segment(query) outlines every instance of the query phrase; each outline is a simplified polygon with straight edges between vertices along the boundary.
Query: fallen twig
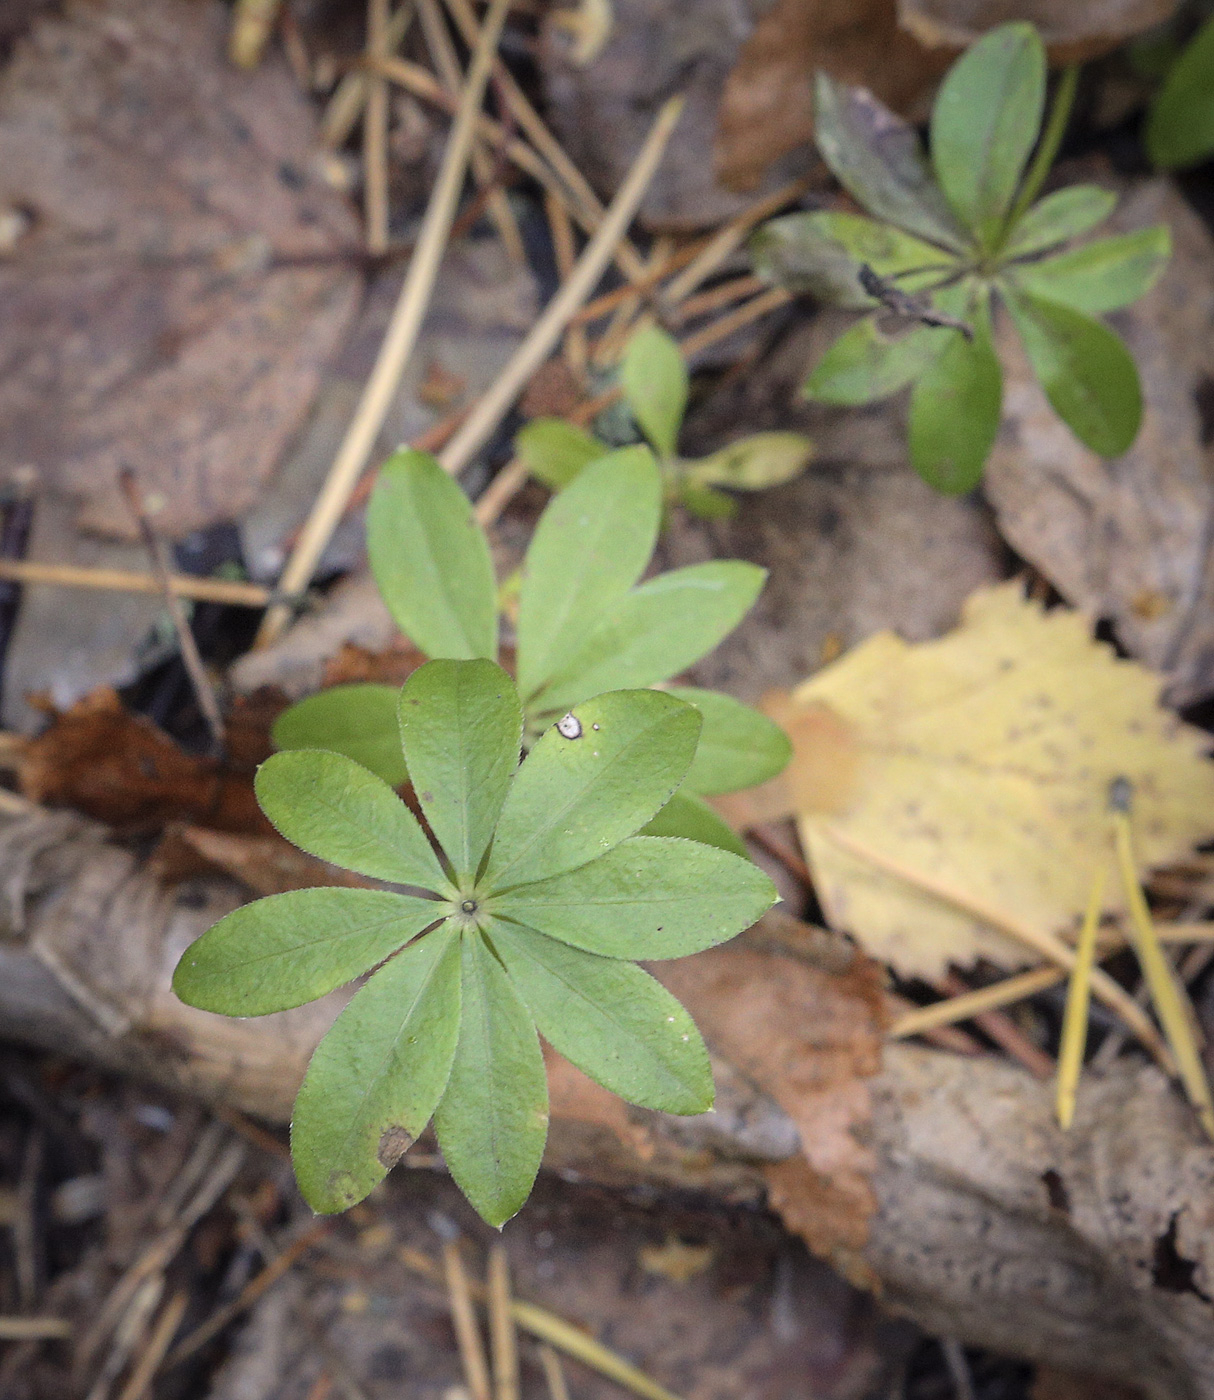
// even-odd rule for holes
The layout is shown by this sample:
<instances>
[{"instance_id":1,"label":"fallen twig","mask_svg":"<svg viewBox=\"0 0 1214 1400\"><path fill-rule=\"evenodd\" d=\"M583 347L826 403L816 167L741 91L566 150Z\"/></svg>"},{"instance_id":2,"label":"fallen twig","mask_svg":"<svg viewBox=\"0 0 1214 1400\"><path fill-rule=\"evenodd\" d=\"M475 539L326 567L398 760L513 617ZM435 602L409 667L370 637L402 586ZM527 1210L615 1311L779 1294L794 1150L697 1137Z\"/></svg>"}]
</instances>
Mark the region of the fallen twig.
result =
<instances>
[{"instance_id":1,"label":"fallen twig","mask_svg":"<svg viewBox=\"0 0 1214 1400\"><path fill-rule=\"evenodd\" d=\"M458 1240L446 1240L443 1246L443 1262L453 1325L455 1329L464 1376L472 1400L493 1400L490 1388L489 1374L466 1273L464 1269Z\"/></svg>"},{"instance_id":2,"label":"fallen twig","mask_svg":"<svg viewBox=\"0 0 1214 1400\"><path fill-rule=\"evenodd\" d=\"M508 1260L504 1246L495 1242L490 1251L488 1265L488 1307L494 1386L494 1400L519 1400L519 1368L516 1331L510 1308L511 1297Z\"/></svg>"},{"instance_id":3,"label":"fallen twig","mask_svg":"<svg viewBox=\"0 0 1214 1400\"><path fill-rule=\"evenodd\" d=\"M0 579L21 584L45 584L65 587L154 594L163 594L163 582L154 575L125 570L44 563L35 561L0 559ZM252 583L171 574L168 579L168 587L175 596L197 601L252 608L264 608L274 596L268 588Z\"/></svg>"},{"instance_id":4,"label":"fallen twig","mask_svg":"<svg viewBox=\"0 0 1214 1400\"><path fill-rule=\"evenodd\" d=\"M584 249L572 273L553 298L490 388L480 399L438 459L447 471L456 474L466 465L499 424L531 376L549 356L573 314L594 289L615 248L631 220L659 164L683 105L681 98L672 98L663 106L633 166L612 203L600 227Z\"/></svg>"},{"instance_id":5,"label":"fallen twig","mask_svg":"<svg viewBox=\"0 0 1214 1400\"><path fill-rule=\"evenodd\" d=\"M189 1301L187 1293L183 1290L176 1293L165 1305L140 1356L117 1400L141 1400L148 1390L180 1325Z\"/></svg>"},{"instance_id":6,"label":"fallen twig","mask_svg":"<svg viewBox=\"0 0 1214 1400\"><path fill-rule=\"evenodd\" d=\"M181 656L201 713L211 734L215 749L222 750L225 740L224 723L214 688L208 675L180 597L172 588L170 561L166 547L154 528L132 472L125 468L119 475L120 486L138 526L176 635Z\"/></svg>"},{"instance_id":7,"label":"fallen twig","mask_svg":"<svg viewBox=\"0 0 1214 1400\"><path fill-rule=\"evenodd\" d=\"M366 78L363 121L363 181L365 236L368 252L381 255L389 246L388 149L389 95L386 79L373 73ZM368 56L379 59L387 56L389 29L389 0L367 0L367 26L366 49Z\"/></svg>"},{"instance_id":8,"label":"fallen twig","mask_svg":"<svg viewBox=\"0 0 1214 1400\"><path fill-rule=\"evenodd\" d=\"M281 576L279 588L287 594L305 589L372 451L429 306L437 274L456 210L479 113L509 0L492 0L468 73L459 111L449 137L418 238L415 253L370 377L323 486ZM262 648L278 637L289 619L289 610L279 604L268 609L254 645Z\"/></svg>"}]
</instances>

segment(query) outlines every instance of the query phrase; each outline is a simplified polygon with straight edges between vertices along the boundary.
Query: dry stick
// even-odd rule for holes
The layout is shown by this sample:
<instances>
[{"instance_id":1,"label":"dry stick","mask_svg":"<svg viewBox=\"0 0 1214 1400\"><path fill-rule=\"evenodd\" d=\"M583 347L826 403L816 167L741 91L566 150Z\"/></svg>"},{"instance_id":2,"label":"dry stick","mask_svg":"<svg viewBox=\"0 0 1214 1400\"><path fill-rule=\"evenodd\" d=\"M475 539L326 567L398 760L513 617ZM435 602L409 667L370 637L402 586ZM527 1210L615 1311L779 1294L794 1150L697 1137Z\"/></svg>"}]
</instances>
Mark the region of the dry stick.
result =
<instances>
[{"instance_id":1,"label":"dry stick","mask_svg":"<svg viewBox=\"0 0 1214 1400\"><path fill-rule=\"evenodd\" d=\"M370 377L325 482L281 576L280 591L289 594L306 588L372 451L425 317L463 184L476 121L510 0L493 0L469 68L459 114L452 128L405 281ZM265 647L280 635L291 615L286 607L278 604L267 611L254 646Z\"/></svg>"},{"instance_id":2,"label":"dry stick","mask_svg":"<svg viewBox=\"0 0 1214 1400\"><path fill-rule=\"evenodd\" d=\"M114 591L159 594L164 593L164 583L154 575L125 570L53 564L24 560L0 560L0 580L26 584L43 584ZM265 607L272 600L271 590L257 584L186 576L173 574L168 577L168 587L175 596L200 601L255 608Z\"/></svg>"},{"instance_id":3,"label":"dry stick","mask_svg":"<svg viewBox=\"0 0 1214 1400\"><path fill-rule=\"evenodd\" d=\"M679 343L685 357L703 350L749 323L788 303L792 297L782 289L778 288L764 294ZM496 521L509 501L526 481L528 473L520 458L515 459L496 476L478 503L476 516L482 527L487 528ZM603 411L623 397L618 384L585 401L567 415L569 421L579 426L586 426Z\"/></svg>"},{"instance_id":4,"label":"dry stick","mask_svg":"<svg viewBox=\"0 0 1214 1400\"><path fill-rule=\"evenodd\" d=\"M638 316L642 306L642 296L635 292L618 305L607 328L591 351L591 362L596 370L603 370L615 362L634 333L646 325L653 324L655 317L651 311ZM669 238L659 238L655 242L645 265L646 274L652 277L658 269L667 264L675 247Z\"/></svg>"},{"instance_id":5,"label":"dry stick","mask_svg":"<svg viewBox=\"0 0 1214 1400\"><path fill-rule=\"evenodd\" d=\"M488 1371L467 1277L464 1269L458 1241L450 1240L443 1244L443 1258L451 1312L465 1378L472 1400L492 1400Z\"/></svg>"},{"instance_id":6,"label":"dry stick","mask_svg":"<svg viewBox=\"0 0 1214 1400\"><path fill-rule=\"evenodd\" d=\"M875 868L885 871L908 884L966 912L1017 940L1069 973L1077 961L1074 950L1054 935L1024 923L1005 911L912 867L892 859L832 827L825 826L821 832L840 848ZM1172 1056L1156 1028L1131 996L1105 972L1096 968L1092 978L1092 990L1107 1006L1121 1017L1156 1060L1169 1073L1176 1072Z\"/></svg>"},{"instance_id":7,"label":"dry stick","mask_svg":"<svg viewBox=\"0 0 1214 1400\"><path fill-rule=\"evenodd\" d=\"M1060 1127L1065 1130L1071 1126L1076 1106L1077 1090L1086 1048L1089 1018L1091 974L1095 961L1097 939L1103 903L1106 878L1106 862L1101 859L1092 882L1088 902L1076 947L1076 963L1069 980L1058 1053L1058 1068L1055 1095L1056 1116Z\"/></svg>"},{"instance_id":8,"label":"dry stick","mask_svg":"<svg viewBox=\"0 0 1214 1400\"><path fill-rule=\"evenodd\" d=\"M526 256L521 235L506 194L498 185L494 163L478 135L472 144L470 162L474 178L484 195L487 208L511 262L518 266L525 264ZM416 0L419 17L431 58L444 86L456 98L462 85L462 76L451 36L436 0Z\"/></svg>"},{"instance_id":9,"label":"dry stick","mask_svg":"<svg viewBox=\"0 0 1214 1400\"><path fill-rule=\"evenodd\" d=\"M1066 980L1066 972L1054 967L1043 967L1010 977L985 987L964 993L900 1015L889 1028L887 1033L890 1038L899 1039L922 1034L931 1029L947 1026L971 1019L984 1012L1001 1008L1053 987Z\"/></svg>"},{"instance_id":10,"label":"dry stick","mask_svg":"<svg viewBox=\"0 0 1214 1400\"><path fill-rule=\"evenodd\" d=\"M542 1342L546 1342L647 1400L678 1400L672 1394L638 1369L570 1323L541 1307L514 1299L510 1305L512 1316L518 1326ZM409 1270L434 1282L443 1282L443 1270L426 1254L404 1245L397 1252L397 1258ZM482 1284L467 1280L468 1292L472 1298L484 1301L487 1291Z\"/></svg>"},{"instance_id":11,"label":"dry stick","mask_svg":"<svg viewBox=\"0 0 1214 1400\"><path fill-rule=\"evenodd\" d=\"M707 244L707 240L701 239L685 245L674 252L664 264L648 271L644 277L636 282L627 283L601 295L588 303L574 316L572 324L585 324L598 320L614 311L620 303L638 292L645 293L651 292L663 278L686 266L695 259Z\"/></svg>"},{"instance_id":12,"label":"dry stick","mask_svg":"<svg viewBox=\"0 0 1214 1400\"><path fill-rule=\"evenodd\" d=\"M768 284L754 274L747 274L727 281L705 292L689 297L669 318L671 325L680 326L694 319L720 309L764 290Z\"/></svg>"},{"instance_id":13,"label":"dry stick","mask_svg":"<svg viewBox=\"0 0 1214 1400\"><path fill-rule=\"evenodd\" d=\"M550 1400L571 1400L559 1354L546 1344L541 1344L538 1349L539 1358L544 1372Z\"/></svg>"},{"instance_id":14,"label":"dry stick","mask_svg":"<svg viewBox=\"0 0 1214 1400\"><path fill-rule=\"evenodd\" d=\"M439 458L446 471L456 474L463 469L496 428L535 371L548 357L575 311L594 289L636 210L660 162L684 102L676 96L663 105L634 164L593 237L587 245L567 282L559 289L490 388L483 395Z\"/></svg>"},{"instance_id":15,"label":"dry stick","mask_svg":"<svg viewBox=\"0 0 1214 1400\"><path fill-rule=\"evenodd\" d=\"M389 232L388 160L387 148L389 113L389 94L386 79L371 73L366 80L363 126L363 169L365 240L368 252L381 255L388 248ZM367 0L367 30L366 51L369 57L382 58L386 56L389 23L388 0Z\"/></svg>"},{"instance_id":16,"label":"dry stick","mask_svg":"<svg viewBox=\"0 0 1214 1400\"><path fill-rule=\"evenodd\" d=\"M119 1400L141 1400L148 1390L180 1324L189 1301L187 1293L183 1290L176 1293L164 1307L154 1327L148 1342L119 1395Z\"/></svg>"},{"instance_id":17,"label":"dry stick","mask_svg":"<svg viewBox=\"0 0 1214 1400\"><path fill-rule=\"evenodd\" d=\"M927 1027L911 1033L922 1035L925 1039L943 1049L969 1056L986 1055L986 1049L967 1032L952 1024L928 1025ZM889 991L884 994L885 1009L897 1026L921 1010L930 1011L936 1007L919 1008L907 999ZM950 1003L937 1003L937 1007Z\"/></svg>"},{"instance_id":18,"label":"dry stick","mask_svg":"<svg viewBox=\"0 0 1214 1400\"><path fill-rule=\"evenodd\" d=\"M346 73L331 96L321 122L321 137L323 144L332 150L342 146L354 129L365 108L369 79L368 73L362 70ZM386 57L395 51L403 40L413 17L413 0L406 0L389 21L380 58Z\"/></svg>"},{"instance_id":19,"label":"dry stick","mask_svg":"<svg viewBox=\"0 0 1214 1400\"><path fill-rule=\"evenodd\" d=\"M180 598L172 589L170 562L167 550L151 523L132 471L125 469L119 475L120 484L130 509L136 520L176 634L181 656L201 712L217 749L222 749L225 741L224 723L218 702Z\"/></svg>"},{"instance_id":20,"label":"dry stick","mask_svg":"<svg viewBox=\"0 0 1214 1400\"><path fill-rule=\"evenodd\" d=\"M62 1340L72 1336L72 1325L68 1320L52 1317L30 1316L0 1316L0 1341Z\"/></svg>"},{"instance_id":21,"label":"dry stick","mask_svg":"<svg viewBox=\"0 0 1214 1400\"><path fill-rule=\"evenodd\" d=\"M576 261L576 248L572 222L567 208L564 203L549 191L545 191L544 206L552 238L557 269L562 283L572 274ZM567 366L579 383L584 383L588 361L588 349L585 329L573 317L565 333L563 349Z\"/></svg>"},{"instance_id":22,"label":"dry stick","mask_svg":"<svg viewBox=\"0 0 1214 1400\"><path fill-rule=\"evenodd\" d=\"M519 1400L519 1365L516 1332L510 1309L511 1299L508 1260L504 1245L495 1242L490 1251L488 1267L488 1306L495 1400Z\"/></svg>"},{"instance_id":23,"label":"dry stick","mask_svg":"<svg viewBox=\"0 0 1214 1400\"><path fill-rule=\"evenodd\" d=\"M92 1358L143 1282L166 1267L182 1246L194 1224L214 1206L232 1182L246 1155L244 1145L233 1143L221 1154L179 1219L154 1239L109 1292L95 1320L78 1347L76 1362L81 1369L87 1368Z\"/></svg>"},{"instance_id":24,"label":"dry stick","mask_svg":"<svg viewBox=\"0 0 1214 1400\"><path fill-rule=\"evenodd\" d=\"M189 1358L223 1330L232 1321L250 1308L270 1287L287 1273L303 1256L329 1233L332 1227L332 1221L322 1221L296 1239L280 1253L270 1259L260 1273L254 1276L234 1299L221 1307L184 1338L168 1359L167 1366L174 1366Z\"/></svg>"},{"instance_id":25,"label":"dry stick","mask_svg":"<svg viewBox=\"0 0 1214 1400\"><path fill-rule=\"evenodd\" d=\"M498 63L495 74L502 97L522 131L565 184L578 207L593 227L606 216L603 205L581 172L549 130L505 66ZM445 0L466 44L474 48L478 41L478 24L470 0ZM633 282L644 274L641 256L624 237L612 254L626 278Z\"/></svg>"},{"instance_id":26,"label":"dry stick","mask_svg":"<svg viewBox=\"0 0 1214 1400\"><path fill-rule=\"evenodd\" d=\"M146 1334L151 1319L163 1296L165 1281L163 1273L157 1273L142 1282L118 1321L108 1353L93 1379L85 1400L105 1400L112 1384L120 1374Z\"/></svg>"},{"instance_id":27,"label":"dry stick","mask_svg":"<svg viewBox=\"0 0 1214 1400\"><path fill-rule=\"evenodd\" d=\"M1045 1080L1052 1078L1055 1071L1055 1064L1052 1058L1030 1040L1001 1010L987 1009L971 1017L982 1031L1011 1057L1017 1061L1038 1079ZM968 990L965 983L955 974L950 974L940 980L939 986L953 995L965 995Z\"/></svg>"}]
</instances>

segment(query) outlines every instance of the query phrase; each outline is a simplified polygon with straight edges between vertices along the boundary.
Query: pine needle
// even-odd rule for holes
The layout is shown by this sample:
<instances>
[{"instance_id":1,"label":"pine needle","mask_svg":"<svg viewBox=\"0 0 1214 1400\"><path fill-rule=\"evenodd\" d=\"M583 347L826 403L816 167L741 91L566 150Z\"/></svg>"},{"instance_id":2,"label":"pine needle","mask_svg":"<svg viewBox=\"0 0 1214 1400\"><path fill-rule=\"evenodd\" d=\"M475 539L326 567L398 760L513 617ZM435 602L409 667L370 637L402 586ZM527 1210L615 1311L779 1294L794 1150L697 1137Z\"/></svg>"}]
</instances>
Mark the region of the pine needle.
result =
<instances>
[{"instance_id":1,"label":"pine needle","mask_svg":"<svg viewBox=\"0 0 1214 1400\"><path fill-rule=\"evenodd\" d=\"M1106 881L1106 871L1103 863L1094 875L1088 903L1076 948L1076 958L1069 981L1058 1060L1056 1111L1059 1124L1065 1130L1071 1126L1076 1106L1077 1089L1086 1048L1091 991L1091 979Z\"/></svg>"}]
</instances>

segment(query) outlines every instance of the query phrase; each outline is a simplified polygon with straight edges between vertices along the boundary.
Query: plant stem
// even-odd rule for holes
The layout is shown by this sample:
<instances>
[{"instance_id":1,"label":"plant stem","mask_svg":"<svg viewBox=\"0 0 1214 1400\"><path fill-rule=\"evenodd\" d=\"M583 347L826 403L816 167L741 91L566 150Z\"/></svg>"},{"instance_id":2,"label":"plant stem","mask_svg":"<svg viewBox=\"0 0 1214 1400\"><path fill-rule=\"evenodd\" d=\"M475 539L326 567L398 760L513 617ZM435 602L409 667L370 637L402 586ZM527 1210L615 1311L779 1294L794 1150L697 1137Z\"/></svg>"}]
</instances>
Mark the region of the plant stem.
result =
<instances>
[{"instance_id":1,"label":"plant stem","mask_svg":"<svg viewBox=\"0 0 1214 1400\"><path fill-rule=\"evenodd\" d=\"M1046 125L1034 157L1003 230L1004 239L1036 198L1057 156L1074 104L1080 68L1079 64L1070 64L1060 77Z\"/></svg>"}]
</instances>

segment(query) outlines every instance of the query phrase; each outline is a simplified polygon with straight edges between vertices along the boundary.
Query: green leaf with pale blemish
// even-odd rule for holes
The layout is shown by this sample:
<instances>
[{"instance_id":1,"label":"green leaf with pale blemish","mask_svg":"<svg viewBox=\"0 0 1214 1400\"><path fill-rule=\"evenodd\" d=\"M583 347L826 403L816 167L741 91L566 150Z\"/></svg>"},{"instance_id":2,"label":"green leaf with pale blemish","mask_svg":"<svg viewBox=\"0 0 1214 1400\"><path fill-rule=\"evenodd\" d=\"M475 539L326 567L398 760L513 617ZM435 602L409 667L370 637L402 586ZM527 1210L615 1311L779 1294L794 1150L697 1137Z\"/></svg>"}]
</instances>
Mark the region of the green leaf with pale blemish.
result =
<instances>
[{"instance_id":1,"label":"green leaf with pale blemish","mask_svg":"<svg viewBox=\"0 0 1214 1400\"><path fill-rule=\"evenodd\" d=\"M521 998L479 932L473 931L462 937L462 1000L459 1035L448 1084L434 1116L436 1135L450 1174L484 1220L492 1226L501 1226L520 1209L532 1188L541 1161L546 1138L548 1111L546 1072L534 1022Z\"/></svg>"},{"instance_id":2,"label":"green leaf with pale blemish","mask_svg":"<svg viewBox=\"0 0 1214 1400\"><path fill-rule=\"evenodd\" d=\"M802 392L809 399L840 406L858 406L887 397L907 387L942 353L949 341L950 331L919 325L882 329L882 314L878 314L856 322L832 344L805 382Z\"/></svg>"},{"instance_id":3,"label":"green leaf with pale blemish","mask_svg":"<svg viewBox=\"0 0 1214 1400\"><path fill-rule=\"evenodd\" d=\"M271 739L279 750L325 749L347 756L395 788L403 784L408 776L397 725L398 687L380 684L353 684L332 687L297 702L275 719Z\"/></svg>"},{"instance_id":4,"label":"green leaf with pale blemish","mask_svg":"<svg viewBox=\"0 0 1214 1400\"><path fill-rule=\"evenodd\" d=\"M304 1199L317 1212L330 1213L347 1209L365 1197L425 1129L447 1085L460 1024L461 980L459 933L450 923L405 948L371 977L356 994L318 1045L294 1104L291 1128L292 1160Z\"/></svg>"},{"instance_id":5,"label":"green leaf with pale blemish","mask_svg":"<svg viewBox=\"0 0 1214 1400\"><path fill-rule=\"evenodd\" d=\"M286 839L312 855L365 876L446 893L450 885L416 818L384 781L342 754L304 749L275 753L257 771L254 790L263 812Z\"/></svg>"},{"instance_id":6,"label":"green leaf with pale blemish","mask_svg":"<svg viewBox=\"0 0 1214 1400\"><path fill-rule=\"evenodd\" d=\"M712 1106L714 1090L707 1052L692 1019L679 1002L656 981L632 962L595 956L504 920L491 920L486 932L544 1038L573 1064L625 1100L652 1109L685 1115L702 1113Z\"/></svg>"},{"instance_id":7,"label":"green leaf with pale blemish","mask_svg":"<svg viewBox=\"0 0 1214 1400\"><path fill-rule=\"evenodd\" d=\"M445 907L435 901L374 890L315 888L278 893L242 906L220 920L188 948L176 966L172 990L187 1004L232 1016L259 1016L303 1005L361 976L444 916Z\"/></svg>"},{"instance_id":8,"label":"green leaf with pale blemish","mask_svg":"<svg viewBox=\"0 0 1214 1400\"><path fill-rule=\"evenodd\" d=\"M642 960L683 957L726 941L757 921L775 901L776 891L769 878L748 860L696 841L634 836L589 864L551 879L521 886L488 902L489 911L602 957Z\"/></svg>"},{"instance_id":9,"label":"green leaf with pale blemish","mask_svg":"<svg viewBox=\"0 0 1214 1400\"><path fill-rule=\"evenodd\" d=\"M662 807L681 782L693 758L702 722L697 710L659 691L613 691L582 703L558 726L551 727L538 741L519 770L503 809L483 885L488 893L551 877L585 864L632 835Z\"/></svg>"}]
</instances>

